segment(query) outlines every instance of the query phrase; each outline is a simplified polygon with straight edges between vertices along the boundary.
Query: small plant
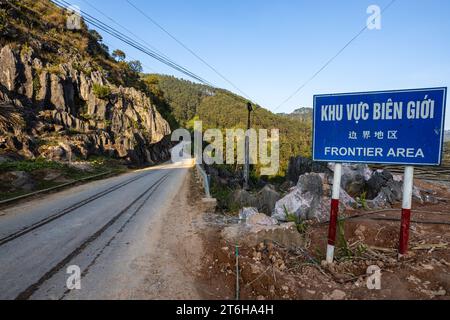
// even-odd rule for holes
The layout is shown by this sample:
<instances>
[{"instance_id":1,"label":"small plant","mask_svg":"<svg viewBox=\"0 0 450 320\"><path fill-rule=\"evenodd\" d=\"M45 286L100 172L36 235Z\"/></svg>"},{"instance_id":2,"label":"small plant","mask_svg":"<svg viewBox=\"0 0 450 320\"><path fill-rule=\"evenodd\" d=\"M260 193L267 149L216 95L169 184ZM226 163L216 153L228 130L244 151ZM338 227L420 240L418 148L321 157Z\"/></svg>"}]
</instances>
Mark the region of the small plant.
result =
<instances>
[{"instance_id":1,"label":"small plant","mask_svg":"<svg viewBox=\"0 0 450 320\"><path fill-rule=\"evenodd\" d=\"M286 221L289 222L294 222L296 225L297 231L302 234L306 233L307 229L308 226L306 221L299 221L299 218L293 213L289 212L289 211L285 205L284 204L283 208L285 212L286 216Z\"/></svg>"},{"instance_id":2,"label":"small plant","mask_svg":"<svg viewBox=\"0 0 450 320\"><path fill-rule=\"evenodd\" d=\"M26 43L22 46L20 53L22 57L23 56L30 54L32 50L30 46Z\"/></svg>"},{"instance_id":3,"label":"small plant","mask_svg":"<svg viewBox=\"0 0 450 320\"><path fill-rule=\"evenodd\" d=\"M5 29L9 17L8 16L4 9L0 9L0 30L1 30Z\"/></svg>"},{"instance_id":4,"label":"small plant","mask_svg":"<svg viewBox=\"0 0 450 320\"><path fill-rule=\"evenodd\" d=\"M353 254L350 248L349 247L347 242L345 238L345 228L344 230L345 224L344 225L345 220L343 219L338 219L337 223L338 231L338 245L339 251L341 256L345 258L349 258L353 256Z\"/></svg>"},{"instance_id":5,"label":"small plant","mask_svg":"<svg viewBox=\"0 0 450 320\"><path fill-rule=\"evenodd\" d=\"M289 222L293 222L297 223L297 216L289 211L286 206L287 205L283 205L283 207L286 217L286 221Z\"/></svg>"},{"instance_id":6,"label":"small plant","mask_svg":"<svg viewBox=\"0 0 450 320\"><path fill-rule=\"evenodd\" d=\"M80 117L85 120L91 120L93 118L92 115L91 115L87 113L83 113L79 115L81 116Z\"/></svg>"},{"instance_id":7,"label":"small plant","mask_svg":"<svg viewBox=\"0 0 450 320\"><path fill-rule=\"evenodd\" d=\"M66 130L66 134L70 136L76 135L81 133L81 132L75 129L70 128Z\"/></svg>"},{"instance_id":8,"label":"small plant","mask_svg":"<svg viewBox=\"0 0 450 320\"><path fill-rule=\"evenodd\" d=\"M129 118L131 122L132 128L137 129L141 128L140 127L139 123L135 120L130 118Z\"/></svg>"},{"instance_id":9,"label":"small plant","mask_svg":"<svg viewBox=\"0 0 450 320\"><path fill-rule=\"evenodd\" d=\"M58 75L60 75L58 76L62 75L62 71L59 65L51 65L45 68L48 73Z\"/></svg>"},{"instance_id":10,"label":"small plant","mask_svg":"<svg viewBox=\"0 0 450 320\"><path fill-rule=\"evenodd\" d=\"M93 87L93 91L96 97L100 99L107 99L111 95L111 91L110 87L101 85L99 84L94 84Z\"/></svg>"},{"instance_id":11,"label":"small plant","mask_svg":"<svg viewBox=\"0 0 450 320\"><path fill-rule=\"evenodd\" d=\"M213 179L212 179L210 187L210 189L212 196L218 200L219 206L220 207L225 209L230 212L235 212L239 211L240 207L240 205L239 204L234 202L231 195L232 193L232 189L225 185L222 185L218 183Z\"/></svg>"},{"instance_id":12,"label":"small plant","mask_svg":"<svg viewBox=\"0 0 450 320\"><path fill-rule=\"evenodd\" d=\"M366 198L367 194L368 193L364 192L359 196L361 197L357 198L358 203L362 208L366 210L368 209L367 202Z\"/></svg>"},{"instance_id":13,"label":"small plant","mask_svg":"<svg viewBox=\"0 0 450 320\"><path fill-rule=\"evenodd\" d=\"M301 234L305 234L308 228L308 225L306 221L303 221L297 224L297 229Z\"/></svg>"},{"instance_id":14,"label":"small plant","mask_svg":"<svg viewBox=\"0 0 450 320\"><path fill-rule=\"evenodd\" d=\"M362 243L358 245L356 249L356 254L357 256L361 256L363 254L367 251L367 245L366 245Z\"/></svg>"},{"instance_id":15,"label":"small plant","mask_svg":"<svg viewBox=\"0 0 450 320\"><path fill-rule=\"evenodd\" d=\"M40 91L41 87L40 79L39 74L37 74L33 77L32 84L33 88L33 92L37 94Z\"/></svg>"}]
</instances>

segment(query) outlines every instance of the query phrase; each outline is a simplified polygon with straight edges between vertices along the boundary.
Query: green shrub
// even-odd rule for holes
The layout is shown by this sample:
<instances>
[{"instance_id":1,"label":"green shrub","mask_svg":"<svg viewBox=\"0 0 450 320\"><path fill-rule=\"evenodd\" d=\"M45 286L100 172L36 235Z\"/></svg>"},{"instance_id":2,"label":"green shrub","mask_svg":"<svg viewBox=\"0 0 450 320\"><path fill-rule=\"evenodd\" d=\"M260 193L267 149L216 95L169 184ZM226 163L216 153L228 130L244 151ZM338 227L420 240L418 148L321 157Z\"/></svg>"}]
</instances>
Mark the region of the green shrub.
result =
<instances>
[{"instance_id":1,"label":"green shrub","mask_svg":"<svg viewBox=\"0 0 450 320\"><path fill-rule=\"evenodd\" d=\"M48 73L53 74L60 76L62 75L62 71L61 70L60 65L56 64L58 65L52 65L45 68L46 69Z\"/></svg>"},{"instance_id":2,"label":"green shrub","mask_svg":"<svg viewBox=\"0 0 450 320\"><path fill-rule=\"evenodd\" d=\"M44 169L61 169L65 168L65 165L58 162L51 161L39 158L39 159L34 160L12 161L8 161L0 163L0 171L21 171L30 172L35 170Z\"/></svg>"},{"instance_id":3,"label":"green shrub","mask_svg":"<svg viewBox=\"0 0 450 320\"><path fill-rule=\"evenodd\" d=\"M366 196L367 194L368 193L364 192L359 196L361 197L357 198L358 203L360 204L363 209L367 210L368 208Z\"/></svg>"},{"instance_id":4,"label":"green shrub","mask_svg":"<svg viewBox=\"0 0 450 320\"><path fill-rule=\"evenodd\" d=\"M8 18L8 16L4 9L0 9L0 30L6 29L5 28L7 24Z\"/></svg>"},{"instance_id":5,"label":"green shrub","mask_svg":"<svg viewBox=\"0 0 450 320\"><path fill-rule=\"evenodd\" d=\"M294 222L296 225L297 231L302 234L305 234L308 228L308 225L306 221L300 221L300 219L293 213L289 212L289 211L285 205L284 204L283 208L286 215L286 221L289 222Z\"/></svg>"},{"instance_id":6,"label":"green shrub","mask_svg":"<svg viewBox=\"0 0 450 320\"><path fill-rule=\"evenodd\" d=\"M94 84L93 87L93 91L96 97L100 99L106 99L111 95L111 91L110 87L101 85L99 84Z\"/></svg>"},{"instance_id":7,"label":"green shrub","mask_svg":"<svg viewBox=\"0 0 450 320\"><path fill-rule=\"evenodd\" d=\"M23 43L20 53L21 57L22 56L29 54L30 54L31 50L32 50L30 46L26 43L24 45Z\"/></svg>"}]
</instances>

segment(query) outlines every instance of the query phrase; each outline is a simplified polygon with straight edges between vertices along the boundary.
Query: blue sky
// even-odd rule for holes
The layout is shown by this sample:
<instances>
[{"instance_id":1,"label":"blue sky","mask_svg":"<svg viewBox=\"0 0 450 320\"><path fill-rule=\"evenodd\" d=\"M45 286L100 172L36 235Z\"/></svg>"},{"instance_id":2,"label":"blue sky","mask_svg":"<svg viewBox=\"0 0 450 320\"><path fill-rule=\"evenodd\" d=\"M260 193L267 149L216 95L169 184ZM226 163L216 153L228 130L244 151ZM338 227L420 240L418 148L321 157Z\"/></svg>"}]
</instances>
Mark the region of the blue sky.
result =
<instances>
[{"instance_id":1,"label":"blue sky","mask_svg":"<svg viewBox=\"0 0 450 320\"><path fill-rule=\"evenodd\" d=\"M130 0L223 74L263 107L278 112L290 112L301 106L312 106L313 95L325 93L450 86L450 0L397 0L382 16L382 30L367 30L323 71L291 100L277 109L280 104L311 76L364 26L368 17L366 10L368 6L374 4L384 8L391 0L345 0L340 1L324 0L279 0L229 0L225 1L203 0ZM124 0L66 0L103 21L111 23L86 4L87 1L150 43L173 60L218 86L238 92L150 22ZM183 76L149 57L103 33L105 42L111 49L122 48L131 59L138 59L143 62L145 71ZM450 111L446 111L446 128L450 130Z\"/></svg>"}]
</instances>

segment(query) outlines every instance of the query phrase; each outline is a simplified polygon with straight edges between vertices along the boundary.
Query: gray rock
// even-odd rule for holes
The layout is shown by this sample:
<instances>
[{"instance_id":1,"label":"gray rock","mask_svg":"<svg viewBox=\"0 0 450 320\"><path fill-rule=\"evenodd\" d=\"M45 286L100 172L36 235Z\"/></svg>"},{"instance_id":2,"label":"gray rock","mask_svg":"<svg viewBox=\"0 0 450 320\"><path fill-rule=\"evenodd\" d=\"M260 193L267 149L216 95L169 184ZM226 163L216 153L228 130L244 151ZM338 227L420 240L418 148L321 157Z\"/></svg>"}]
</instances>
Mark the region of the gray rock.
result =
<instances>
[{"instance_id":1,"label":"gray rock","mask_svg":"<svg viewBox=\"0 0 450 320\"><path fill-rule=\"evenodd\" d=\"M242 221L246 221L253 215L254 215L258 214L258 210L256 208L250 207L245 207L241 209L239 213L239 219Z\"/></svg>"},{"instance_id":2,"label":"gray rock","mask_svg":"<svg viewBox=\"0 0 450 320\"><path fill-rule=\"evenodd\" d=\"M8 125L4 126L0 123L0 146L27 157L42 156L53 159L65 159L64 150L57 148L50 150L33 145L32 140L56 131L61 133L60 137L55 137L53 142L65 141L80 157L85 158L92 154L118 157L137 164L150 164L168 159L170 154L167 148L172 144L166 138L171 132L168 123L155 108L147 94L133 88L117 87L108 82L101 72L94 70L89 74L74 69L73 64L83 65L86 70L93 67L77 54L70 54L59 48L65 62L57 66L58 72L49 73L45 68L51 65L45 65L33 50L8 46L0 47L0 84L6 89L0 91L0 105L12 105L15 111L9 114L5 120ZM108 86L111 90L111 98L106 100L96 97L93 90L94 84ZM20 125L14 124L18 116L22 118ZM84 135L83 141L76 140L80 135ZM78 137L72 137L74 131Z\"/></svg>"},{"instance_id":3,"label":"gray rock","mask_svg":"<svg viewBox=\"0 0 450 320\"><path fill-rule=\"evenodd\" d=\"M258 201L255 195L253 195L249 192L243 189L238 189L233 192L233 194L231 198L232 203L240 207L253 207L257 208L258 206Z\"/></svg>"},{"instance_id":4,"label":"gray rock","mask_svg":"<svg viewBox=\"0 0 450 320\"><path fill-rule=\"evenodd\" d=\"M27 172L21 171L10 171L12 172L7 172L0 175L0 179L3 185L5 183L10 185L10 186L14 190L31 191L35 188L35 183L32 178Z\"/></svg>"},{"instance_id":5,"label":"gray rock","mask_svg":"<svg viewBox=\"0 0 450 320\"><path fill-rule=\"evenodd\" d=\"M251 215L247 217L246 222L247 225L256 225L269 226L273 226L278 224L277 220L262 213L258 213L254 214L251 214Z\"/></svg>"},{"instance_id":6,"label":"gray rock","mask_svg":"<svg viewBox=\"0 0 450 320\"><path fill-rule=\"evenodd\" d=\"M326 205L323 198L323 176L316 173L311 173L300 176L296 188L276 203L275 208L273 212L272 217L280 221L287 221L287 215L292 214L296 216L297 221L308 219L316 219L322 221L327 219L327 215Z\"/></svg>"},{"instance_id":7,"label":"gray rock","mask_svg":"<svg viewBox=\"0 0 450 320\"><path fill-rule=\"evenodd\" d=\"M373 199L378 195L382 188L386 186L389 181L393 181L393 176L389 171L385 170L376 170L372 175L366 184L366 188L367 192L366 197L368 199Z\"/></svg>"},{"instance_id":8,"label":"gray rock","mask_svg":"<svg viewBox=\"0 0 450 320\"><path fill-rule=\"evenodd\" d=\"M398 181L390 180L383 186L378 194L375 198L371 200L367 200L366 202L369 208L379 209L389 207L397 202L402 201L402 183Z\"/></svg>"},{"instance_id":9,"label":"gray rock","mask_svg":"<svg viewBox=\"0 0 450 320\"><path fill-rule=\"evenodd\" d=\"M299 156L297 157L292 157L289 162L287 176L290 181L297 183L300 176L306 173L324 173L328 175L332 173L332 172L325 163L315 162L310 159Z\"/></svg>"},{"instance_id":10,"label":"gray rock","mask_svg":"<svg viewBox=\"0 0 450 320\"><path fill-rule=\"evenodd\" d=\"M17 90L19 83L19 75L18 60L15 54L9 45L7 45L1 49L0 54L0 63L1 67L0 78L0 83L4 85L8 91L12 91Z\"/></svg>"},{"instance_id":11,"label":"gray rock","mask_svg":"<svg viewBox=\"0 0 450 320\"><path fill-rule=\"evenodd\" d=\"M304 240L298 232L294 223L284 223L279 225L268 225L270 226L256 224L252 225L242 224L237 224L225 227L221 232L222 237L229 243L244 243L249 246L255 246L263 242L272 241L279 243L287 247L296 247L304 245Z\"/></svg>"},{"instance_id":12,"label":"gray rock","mask_svg":"<svg viewBox=\"0 0 450 320\"><path fill-rule=\"evenodd\" d=\"M256 196L257 202L258 203L257 207L259 211L268 215L271 215L272 212L275 207L276 202L281 198L281 195L276 191L272 185L266 185L265 187L261 189Z\"/></svg>"},{"instance_id":13,"label":"gray rock","mask_svg":"<svg viewBox=\"0 0 450 320\"><path fill-rule=\"evenodd\" d=\"M350 196L354 197L359 196L364 192L366 185L366 181L370 179L372 173L368 166L364 164L343 164L342 167L341 186ZM334 171L334 165L329 164L330 169Z\"/></svg>"},{"instance_id":14,"label":"gray rock","mask_svg":"<svg viewBox=\"0 0 450 320\"><path fill-rule=\"evenodd\" d=\"M340 192L340 204L344 207L342 208L341 206L341 209L349 209L356 208L357 206L357 201L352 197L343 189L341 187ZM330 200L331 202L331 198L330 196Z\"/></svg>"}]
</instances>

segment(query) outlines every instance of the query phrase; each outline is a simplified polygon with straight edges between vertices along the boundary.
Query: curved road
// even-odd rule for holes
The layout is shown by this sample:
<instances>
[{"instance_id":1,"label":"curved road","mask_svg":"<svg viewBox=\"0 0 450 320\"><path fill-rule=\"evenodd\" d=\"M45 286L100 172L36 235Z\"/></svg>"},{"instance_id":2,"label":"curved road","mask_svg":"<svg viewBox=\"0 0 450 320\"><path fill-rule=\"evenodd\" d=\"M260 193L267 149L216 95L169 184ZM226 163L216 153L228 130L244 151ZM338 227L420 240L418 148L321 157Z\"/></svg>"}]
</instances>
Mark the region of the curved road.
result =
<instances>
[{"instance_id":1,"label":"curved road","mask_svg":"<svg viewBox=\"0 0 450 320\"><path fill-rule=\"evenodd\" d=\"M176 197L191 164L191 163L166 164L83 185L64 191L46 196L38 200L33 200L0 211L0 299L89 299L134 298L134 292L142 285L144 273L152 270L146 270L146 262L144 257L149 253L153 225L162 215L169 214L169 205ZM73 270L69 266L79 267L81 274L81 290L68 290L66 282L73 283Z\"/></svg>"}]
</instances>

